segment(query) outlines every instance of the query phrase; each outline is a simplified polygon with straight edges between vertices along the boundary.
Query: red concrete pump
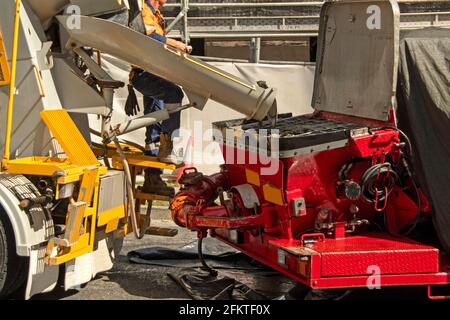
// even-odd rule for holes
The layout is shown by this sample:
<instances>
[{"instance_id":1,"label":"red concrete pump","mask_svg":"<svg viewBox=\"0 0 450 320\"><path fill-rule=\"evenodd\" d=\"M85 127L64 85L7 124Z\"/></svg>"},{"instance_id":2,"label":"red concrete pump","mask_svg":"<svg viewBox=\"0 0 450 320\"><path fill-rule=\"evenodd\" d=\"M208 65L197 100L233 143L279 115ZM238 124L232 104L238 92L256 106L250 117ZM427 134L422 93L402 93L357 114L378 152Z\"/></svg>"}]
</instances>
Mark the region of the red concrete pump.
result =
<instances>
[{"instance_id":1,"label":"red concrete pump","mask_svg":"<svg viewBox=\"0 0 450 320\"><path fill-rule=\"evenodd\" d=\"M313 101L314 114L294 117L281 117L274 127L268 122L248 122L239 120L216 123L216 140L221 146L226 162L220 173L206 177L195 169L187 169L179 182L184 186L171 203L172 217L177 224L197 232L200 239L210 235L227 243L260 262L312 288L322 289L366 287L377 283L382 286L425 285L429 288L429 296L433 298L430 287L449 284L448 262L438 248L414 241L409 236L423 216L431 213L429 203L416 184L410 167L411 145L407 136L396 127L394 102L397 80L399 33L399 10L395 1L345 1L326 2L322 10Z\"/></svg>"}]
</instances>

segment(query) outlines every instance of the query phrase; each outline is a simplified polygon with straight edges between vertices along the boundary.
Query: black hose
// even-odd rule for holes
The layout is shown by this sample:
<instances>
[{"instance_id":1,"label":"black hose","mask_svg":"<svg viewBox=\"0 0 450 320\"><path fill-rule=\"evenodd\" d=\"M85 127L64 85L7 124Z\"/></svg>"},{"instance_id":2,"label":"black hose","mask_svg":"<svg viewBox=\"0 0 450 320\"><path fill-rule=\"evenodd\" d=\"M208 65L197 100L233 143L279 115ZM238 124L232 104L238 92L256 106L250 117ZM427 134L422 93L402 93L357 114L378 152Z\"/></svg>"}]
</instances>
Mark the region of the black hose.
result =
<instances>
[{"instance_id":1,"label":"black hose","mask_svg":"<svg viewBox=\"0 0 450 320\"><path fill-rule=\"evenodd\" d=\"M338 175L339 175L340 180L343 181L348 180L348 174L356 163L364 162L367 160L364 158L360 158L354 157L349 161L344 164L340 170Z\"/></svg>"},{"instance_id":2,"label":"black hose","mask_svg":"<svg viewBox=\"0 0 450 320\"><path fill-rule=\"evenodd\" d=\"M407 159L403 156L403 165L409 176L410 177L416 194L418 210L416 219L410 229L406 232L401 235L404 236L408 236L414 231L418 224L421 218L422 212L421 208L422 206L420 195L419 188L415 180L414 173L410 166ZM407 135L403 131L398 128L389 126L391 127L386 127L386 128L398 131L406 142L408 146L408 151L407 158L412 159L413 155L413 150L411 141Z\"/></svg>"},{"instance_id":3,"label":"black hose","mask_svg":"<svg viewBox=\"0 0 450 320\"><path fill-rule=\"evenodd\" d=\"M395 183L398 178L398 176L395 171L392 170L390 163L384 163L375 165L368 169L364 174L361 179L360 184L362 188L362 193L365 199L369 202L380 202L385 200L393 190ZM386 182L386 186L387 192L384 190L378 190L375 185L376 179L381 173L389 174L389 181Z\"/></svg>"},{"instance_id":4,"label":"black hose","mask_svg":"<svg viewBox=\"0 0 450 320\"><path fill-rule=\"evenodd\" d=\"M206 262L203 255L202 244L203 246L203 239L202 237L198 239L198 255L201 263L203 267L202 269L210 273L210 275L215 276L219 275L218 274L218 272L210 267Z\"/></svg>"},{"instance_id":5,"label":"black hose","mask_svg":"<svg viewBox=\"0 0 450 320\"><path fill-rule=\"evenodd\" d=\"M410 165L405 157L403 157L403 165L407 173L411 179L416 194L418 210L416 219L411 227L407 232L400 234L402 236L408 236L414 231L418 224L421 218L422 213L421 209L422 205L418 186L414 178L414 173L411 169ZM403 131L396 127L390 126L379 128L370 130L371 132L377 130L389 129L397 131L402 137L405 141L408 147L408 152L407 157L412 160L413 154L413 150L411 141L407 135Z\"/></svg>"}]
</instances>

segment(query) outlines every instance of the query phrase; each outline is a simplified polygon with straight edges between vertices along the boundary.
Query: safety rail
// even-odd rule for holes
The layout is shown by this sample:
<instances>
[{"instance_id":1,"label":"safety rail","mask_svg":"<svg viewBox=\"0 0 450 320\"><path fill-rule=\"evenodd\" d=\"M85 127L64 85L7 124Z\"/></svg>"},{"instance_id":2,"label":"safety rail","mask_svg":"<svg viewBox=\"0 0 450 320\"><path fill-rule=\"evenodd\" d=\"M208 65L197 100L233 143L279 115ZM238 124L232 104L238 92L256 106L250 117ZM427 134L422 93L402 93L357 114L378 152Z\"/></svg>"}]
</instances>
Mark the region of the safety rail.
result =
<instances>
[{"instance_id":1,"label":"safety rail","mask_svg":"<svg viewBox=\"0 0 450 320\"><path fill-rule=\"evenodd\" d=\"M171 36L181 38L186 41L192 38L212 38L216 39L237 38L274 37L308 37L317 35L319 26L319 16L321 7L324 1L277 1L257 0L243 2L242 0L229 1L211 0L173 0L166 4L165 11L170 26ZM401 11L401 28L408 29L433 26L450 27L450 0L398 0Z\"/></svg>"}]
</instances>

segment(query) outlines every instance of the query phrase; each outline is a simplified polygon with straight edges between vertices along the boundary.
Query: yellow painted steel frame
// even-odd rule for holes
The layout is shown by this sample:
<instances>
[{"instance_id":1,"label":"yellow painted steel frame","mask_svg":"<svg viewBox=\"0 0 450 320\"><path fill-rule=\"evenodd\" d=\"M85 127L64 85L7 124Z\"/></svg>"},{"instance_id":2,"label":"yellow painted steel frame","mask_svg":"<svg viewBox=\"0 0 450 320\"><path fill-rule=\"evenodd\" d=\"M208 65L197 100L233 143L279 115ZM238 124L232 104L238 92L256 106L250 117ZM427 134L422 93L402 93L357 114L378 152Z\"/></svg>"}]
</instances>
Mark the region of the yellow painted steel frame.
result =
<instances>
[{"instance_id":1,"label":"yellow painted steel frame","mask_svg":"<svg viewBox=\"0 0 450 320\"><path fill-rule=\"evenodd\" d=\"M153 157L144 155L143 152L134 147L125 144L121 144L124 150L128 149L131 151L124 152L130 167L143 168L149 168L169 170L173 170L177 169L177 165L171 164L163 163L156 158L158 157ZM123 170L122 160L119 155L115 149L108 149L107 153L107 157L112 159L112 165L114 169L119 170ZM92 150L96 156L103 156L105 152L103 149L97 148L92 148Z\"/></svg>"},{"instance_id":2,"label":"yellow painted steel frame","mask_svg":"<svg viewBox=\"0 0 450 320\"><path fill-rule=\"evenodd\" d=\"M0 30L0 86L6 85L10 85L11 76L8 61L6 50L4 45L3 36Z\"/></svg>"},{"instance_id":3,"label":"yellow painted steel frame","mask_svg":"<svg viewBox=\"0 0 450 320\"><path fill-rule=\"evenodd\" d=\"M65 237L68 241L69 245L71 245L77 242L79 238L80 234L80 227L82 222L85 217L89 216L87 208L91 205L94 194L95 188L95 184L99 178L98 171L98 167L90 168L85 170L81 184L77 202L70 205L69 208L69 213L71 208L79 206L82 209L74 211L73 218L68 214L66 224L66 233ZM86 225L84 225L84 233L86 233Z\"/></svg>"},{"instance_id":4,"label":"yellow painted steel frame","mask_svg":"<svg viewBox=\"0 0 450 320\"><path fill-rule=\"evenodd\" d=\"M131 145L125 144L121 144L122 148L127 151L124 153L131 170L132 180L133 186L136 186L136 179L137 175L141 174L143 170L147 168L162 169L173 171L180 167L178 165L163 163L155 157L147 156L143 154L143 151ZM128 221L124 214L125 210L124 206L120 206L103 213L99 213L99 217L98 226L106 226L106 233L118 230L117 231L123 236L127 235L132 232ZM93 147L92 150L97 157L102 157L106 156L112 159L112 165L113 169L122 171L124 170L122 160L114 146L115 145L107 145L106 155L104 148ZM137 204L148 201L170 201L169 197L140 192L139 189L135 188L134 195ZM119 222L121 223L121 229L117 230L118 226ZM140 215L140 220L144 219L144 215Z\"/></svg>"},{"instance_id":5,"label":"yellow painted steel frame","mask_svg":"<svg viewBox=\"0 0 450 320\"><path fill-rule=\"evenodd\" d=\"M100 177L98 168L88 168L83 176L77 202L82 202L86 203L86 208L83 217L81 232L75 244L65 247L66 243L61 243L59 239L55 239L49 243L47 250L46 264L55 265L60 265L83 255L93 252L94 248L95 237L97 222L97 210L99 190L99 185ZM68 231L71 233L77 232L77 229ZM55 257L54 255L53 250L56 249L57 253ZM76 229L77 224L73 225Z\"/></svg>"},{"instance_id":6,"label":"yellow painted steel frame","mask_svg":"<svg viewBox=\"0 0 450 320\"><path fill-rule=\"evenodd\" d=\"M104 212L99 212L98 217L97 226L99 227L106 226L106 231L105 231L107 234L117 230L119 226L119 223L121 219L125 218L125 205L122 205Z\"/></svg>"},{"instance_id":7,"label":"yellow painted steel frame","mask_svg":"<svg viewBox=\"0 0 450 320\"><path fill-rule=\"evenodd\" d=\"M73 121L65 110L46 110L41 112L41 117L69 158L32 157L7 161L9 173L39 176L57 177L57 191L60 185L75 182L80 182L79 194L69 205L66 217L66 231L63 237L51 239L48 244L45 262L52 265L60 265L83 255L93 252L97 225L97 216L100 176L107 173L107 168L101 165ZM109 230L118 227L118 223L107 226Z\"/></svg>"},{"instance_id":8,"label":"yellow painted steel frame","mask_svg":"<svg viewBox=\"0 0 450 320\"><path fill-rule=\"evenodd\" d=\"M177 165L163 163L159 161L155 158L143 155L139 155L125 154L130 167L143 168L151 168L158 169L173 170L177 169ZM122 162L120 156L112 156L113 163L113 167L118 170L123 170Z\"/></svg>"}]
</instances>

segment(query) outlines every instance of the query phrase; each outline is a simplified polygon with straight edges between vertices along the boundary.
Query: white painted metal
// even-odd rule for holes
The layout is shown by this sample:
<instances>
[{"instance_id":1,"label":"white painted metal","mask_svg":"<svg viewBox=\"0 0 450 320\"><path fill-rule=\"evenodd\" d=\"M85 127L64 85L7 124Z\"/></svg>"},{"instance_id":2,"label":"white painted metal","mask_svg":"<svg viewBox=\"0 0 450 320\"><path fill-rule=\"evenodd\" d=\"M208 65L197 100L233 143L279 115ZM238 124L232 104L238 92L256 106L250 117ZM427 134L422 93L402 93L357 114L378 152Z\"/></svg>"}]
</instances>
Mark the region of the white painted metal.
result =
<instances>
[{"instance_id":1,"label":"white painted metal","mask_svg":"<svg viewBox=\"0 0 450 320\"><path fill-rule=\"evenodd\" d=\"M399 35L400 34L398 5L395 1L375 0L344 0L340 1L327 2L322 8L320 32L318 40L318 56L312 105L316 110L385 121L389 118L391 109L394 105L397 83ZM374 17L369 8L378 8L380 14ZM379 23L371 25L371 19L377 19Z\"/></svg>"},{"instance_id":2,"label":"white painted metal","mask_svg":"<svg viewBox=\"0 0 450 320\"><path fill-rule=\"evenodd\" d=\"M33 296L40 293L44 293L52 291L56 286L58 281L59 273L59 266L52 266L46 265L44 261L46 250L46 245L38 249L34 249L30 252L29 269L26 288L25 299L29 299Z\"/></svg>"},{"instance_id":3,"label":"white painted metal","mask_svg":"<svg viewBox=\"0 0 450 320\"><path fill-rule=\"evenodd\" d=\"M96 16L106 14L123 10L127 8L127 3L123 0L94 0L96 1L90 0L70 0L70 4L73 5L79 6L81 10L81 14L84 15Z\"/></svg>"},{"instance_id":4,"label":"white painted metal","mask_svg":"<svg viewBox=\"0 0 450 320\"><path fill-rule=\"evenodd\" d=\"M50 151L54 154L58 154L62 151L57 144L52 141L50 133L42 122L39 113L44 110L62 108L54 83L51 71L47 69L42 58L42 50L45 46L47 39L40 21L26 3L21 8L21 20L19 38L19 47L16 84L17 88L13 114L13 131L11 143L11 154L22 157L31 156L48 155ZM11 48L13 32L14 10L14 0L1 1L0 24L9 58L11 57ZM6 119L6 104L8 100L8 92L4 86L0 91L0 119ZM4 130L0 130L0 142L4 141ZM40 86L40 77L42 81L42 87ZM1 151L4 146L0 146Z\"/></svg>"},{"instance_id":5,"label":"white painted metal","mask_svg":"<svg viewBox=\"0 0 450 320\"><path fill-rule=\"evenodd\" d=\"M88 282L95 277L98 273L110 270L113 266L114 259L116 258L116 249L121 247L121 244L123 242L123 238L119 238L115 239L114 234L99 233L96 234L96 250L91 253L79 257L72 261L66 263L66 270L64 286L66 290L74 289ZM117 243L118 240L121 243Z\"/></svg>"},{"instance_id":6,"label":"white painted metal","mask_svg":"<svg viewBox=\"0 0 450 320\"><path fill-rule=\"evenodd\" d=\"M14 232L16 244L16 253L20 256L29 256L31 251L30 247L32 243L36 242L36 238L39 239L37 243L40 243L40 240L44 241L46 237L40 236L35 236L33 231L30 226L28 219L19 208L19 200L8 189L1 185L0 186L0 204L3 208L6 214L10 221Z\"/></svg>"},{"instance_id":7,"label":"white painted metal","mask_svg":"<svg viewBox=\"0 0 450 320\"><path fill-rule=\"evenodd\" d=\"M50 20L68 4L71 2L68 0L25 0L30 6L42 23L43 25L47 25Z\"/></svg>"},{"instance_id":8,"label":"white painted metal","mask_svg":"<svg viewBox=\"0 0 450 320\"><path fill-rule=\"evenodd\" d=\"M15 237L16 253L20 256L29 257L29 269L25 294L27 299L38 293L51 291L55 286L58 279L59 272L59 268L45 265L44 258L46 247L45 243L54 235L52 218L47 217L43 210L35 210L31 209L33 213L27 213L20 209L18 198L4 185L0 183L0 204L3 208L12 226ZM24 182L28 182L26 178L19 176L13 178Z\"/></svg>"}]
</instances>

